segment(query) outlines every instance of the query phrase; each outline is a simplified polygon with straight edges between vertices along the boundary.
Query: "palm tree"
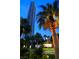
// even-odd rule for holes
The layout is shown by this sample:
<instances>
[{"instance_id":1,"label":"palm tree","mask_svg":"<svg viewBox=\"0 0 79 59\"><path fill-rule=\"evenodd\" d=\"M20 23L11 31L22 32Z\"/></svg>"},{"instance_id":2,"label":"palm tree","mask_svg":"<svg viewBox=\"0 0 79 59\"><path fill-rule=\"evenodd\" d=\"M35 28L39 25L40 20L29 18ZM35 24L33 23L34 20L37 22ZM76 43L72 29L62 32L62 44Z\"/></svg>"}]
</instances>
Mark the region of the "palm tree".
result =
<instances>
[{"instance_id":1,"label":"palm tree","mask_svg":"<svg viewBox=\"0 0 79 59\"><path fill-rule=\"evenodd\" d=\"M26 46L28 42L28 38L29 40L28 35L29 34L31 30L31 26L29 24L28 20L26 18L22 18L21 16L20 21L20 34L21 44L23 39L23 43L25 44L22 44Z\"/></svg>"},{"instance_id":2,"label":"palm tree","mask_svg":"<svg viewBox=\"0 0 79 59\"><path fill-rule=\"evenodd\" d=\"M21 16L20 21L20 34L24 33L27 34L31 31L31 26L29 24L28 20L26 18L22 18Z\"/></svg>"},{"instance_id":3,"label":"palm tree","mask_svg":"<svg viewBox=\"0 0 79 59\"><path fill-rule=\"evenodd\" d=\"M42 7L43 11L42 11L37 14L38 18L39 28L43 27L44 29L48 29L49 28L52 34L52 45L55 49L55 55L56 59L59 59L59 41L57 37L58 37L56 34L56 28L60 26L58 26L59 24L59 9L57 5L58 1L56 0L55 1L53 4L54 5L48 4L45 6L41 5L40 7Z\"/></svg>"}]
</instances>

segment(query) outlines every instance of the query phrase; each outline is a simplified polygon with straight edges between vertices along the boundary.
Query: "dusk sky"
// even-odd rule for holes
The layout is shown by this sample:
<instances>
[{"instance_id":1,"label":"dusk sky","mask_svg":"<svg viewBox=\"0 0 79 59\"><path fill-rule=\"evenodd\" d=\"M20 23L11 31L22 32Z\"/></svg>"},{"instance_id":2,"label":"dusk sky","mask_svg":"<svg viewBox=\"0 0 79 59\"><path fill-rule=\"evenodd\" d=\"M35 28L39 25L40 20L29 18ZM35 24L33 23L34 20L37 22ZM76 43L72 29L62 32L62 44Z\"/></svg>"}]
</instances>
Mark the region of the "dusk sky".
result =
<instances>
[{"instance_id":1,"label":"dusk sky","mask_svg":"<svg viewBox=\"0 0 79 59\"><path fill-rule=\"evenodd\" d=\"M53 4L54 0L20 0L20 17L27 18L29 8L31 1L34 1L35 3L36 10L36 14L42 10L39 6L42 5L46 5L48 3ZM50 31L48 29L46 30L42 29L44 28L40 29L39 28L39 27L37 23L37 21L35 21L35 33L37 33L37 32L42 34L42 36L46 34L47 35L51 36L52 35ZM59 32L59 29L57 29L57 32ZM35 18L35 20L36 20L36 19Z\"/></svg>"}]
</instances>

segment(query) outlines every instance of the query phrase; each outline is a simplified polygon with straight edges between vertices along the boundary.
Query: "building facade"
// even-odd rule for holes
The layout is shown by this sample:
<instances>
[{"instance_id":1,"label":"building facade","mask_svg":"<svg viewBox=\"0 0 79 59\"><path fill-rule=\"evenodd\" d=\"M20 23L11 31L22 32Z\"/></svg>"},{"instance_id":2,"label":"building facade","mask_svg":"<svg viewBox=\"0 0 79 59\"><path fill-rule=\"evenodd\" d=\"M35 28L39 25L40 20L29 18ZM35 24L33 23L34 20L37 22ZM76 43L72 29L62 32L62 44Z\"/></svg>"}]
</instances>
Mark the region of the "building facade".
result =
<instances>
[{"instance_id":1,"label":"building facade","mask_svg":"<svg viewBox=\"0 0 79 59\"><path fill-rule=\"evenodd\" d=\"M35 25L34 27L35 23L35 3L32 1L29 8L28 16L29 24L31 25L31 29L30 36L34 35L34 31Z\"/></svg>"}]
</instances>

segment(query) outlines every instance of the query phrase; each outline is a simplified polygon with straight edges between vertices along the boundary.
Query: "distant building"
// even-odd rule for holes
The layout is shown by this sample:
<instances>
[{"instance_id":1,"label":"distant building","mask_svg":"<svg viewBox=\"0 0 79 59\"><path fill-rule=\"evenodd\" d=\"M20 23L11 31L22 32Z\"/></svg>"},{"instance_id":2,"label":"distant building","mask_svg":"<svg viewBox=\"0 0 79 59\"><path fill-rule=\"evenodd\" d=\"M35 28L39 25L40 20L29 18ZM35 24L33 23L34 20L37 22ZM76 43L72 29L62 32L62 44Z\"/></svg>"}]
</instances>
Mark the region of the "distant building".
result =
<instances>
[{"instance_id":1,"label":"distant building","mask_svg":"<svg viewBox=\"0 0 79 59\"><path fill-rule=\"evenodd\" d=\"M42 45L45 46L43 47L50 48L48 47L52 48L52 44L51 43L49 44L50 43L46 44L48 43Z\"/></svg>"},{"instance_id":2,"label":"distant building","mask_svg":"<svg viewBox=\"0 0 79 59\"><path fill-rule=\"evenodd\" d=\"M29 8L28 16L29 24L31 25L31 29L30 36L34 35L34 29L35 25L34 27L35 23L35 3L32 1Z\"/></svg>"}]
</instances>

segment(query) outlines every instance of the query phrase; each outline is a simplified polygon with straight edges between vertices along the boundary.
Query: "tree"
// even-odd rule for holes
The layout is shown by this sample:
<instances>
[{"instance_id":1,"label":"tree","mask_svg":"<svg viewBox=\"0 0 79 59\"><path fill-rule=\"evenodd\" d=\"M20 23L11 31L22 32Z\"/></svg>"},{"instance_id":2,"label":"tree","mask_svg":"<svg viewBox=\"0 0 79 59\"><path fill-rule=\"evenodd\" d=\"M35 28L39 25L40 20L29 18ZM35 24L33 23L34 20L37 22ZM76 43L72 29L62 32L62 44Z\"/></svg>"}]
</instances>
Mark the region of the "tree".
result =
<instances>
[{"instance_id":1,"label":"tree","mask_svg":"<svg viewBox=\"0 0 79 59\"><path fill-rule=\"evenodd\" d=\"M20 21L20 35L23 33L28 34L31 30L31 26L29 24L28 19L22 18L21 16Z\"/></svg>"},{"instance_id":2,"label":"tree","mask_svg":"<svg viewBox=\"0 0 79 59\"><path fill-rule=\"evenodd\" d=\"M46 6L42 5L40 7L44 10L42 11L37 14L38 18L39 28L43 27L45 29L50 29L50 30L52 34L52 46L54 46L55 50L55 55L56 59L59 59L59 41L57 37L58 37L56 34L56 28L59 27L59 14L58 1L56 0L55 1L53 4L54 5L48 4Z\"/></svg>"},{"instance_id":3,"label":"tree","mask_svg":"<svg viewBox=\"0 0 79 59\"><path fill-rule=\"evenodd\" d=\"M44 35L45 41L47 36L48 35Z\"/></svg>"},{"instance_id":4,"label":"tree","mask_svg":"<svg viewBox=\"0 0 79 59\"><path fill-rule=\"evenodd\" d=\"M25 48L29 46L29 39L28 34L29 34L31 30L31 26L29 24L28 19L24 18L21 17L20 20L20 40L21 38L20 43L20 49L21 55L20 53L21 56L25 55L25 53L29 50Z\"/></svg>"},{"instance_id":5,"label":"tree","mask_svg":"<svg viewBox=\"0 0 79 59\"><path fill-rule=\"evenodd\" d=\"M38 44L42 44L43 39L41 34L40 33L36 33L35 36L35 38L38 43Z\"/></svg>"}]
</instances>

